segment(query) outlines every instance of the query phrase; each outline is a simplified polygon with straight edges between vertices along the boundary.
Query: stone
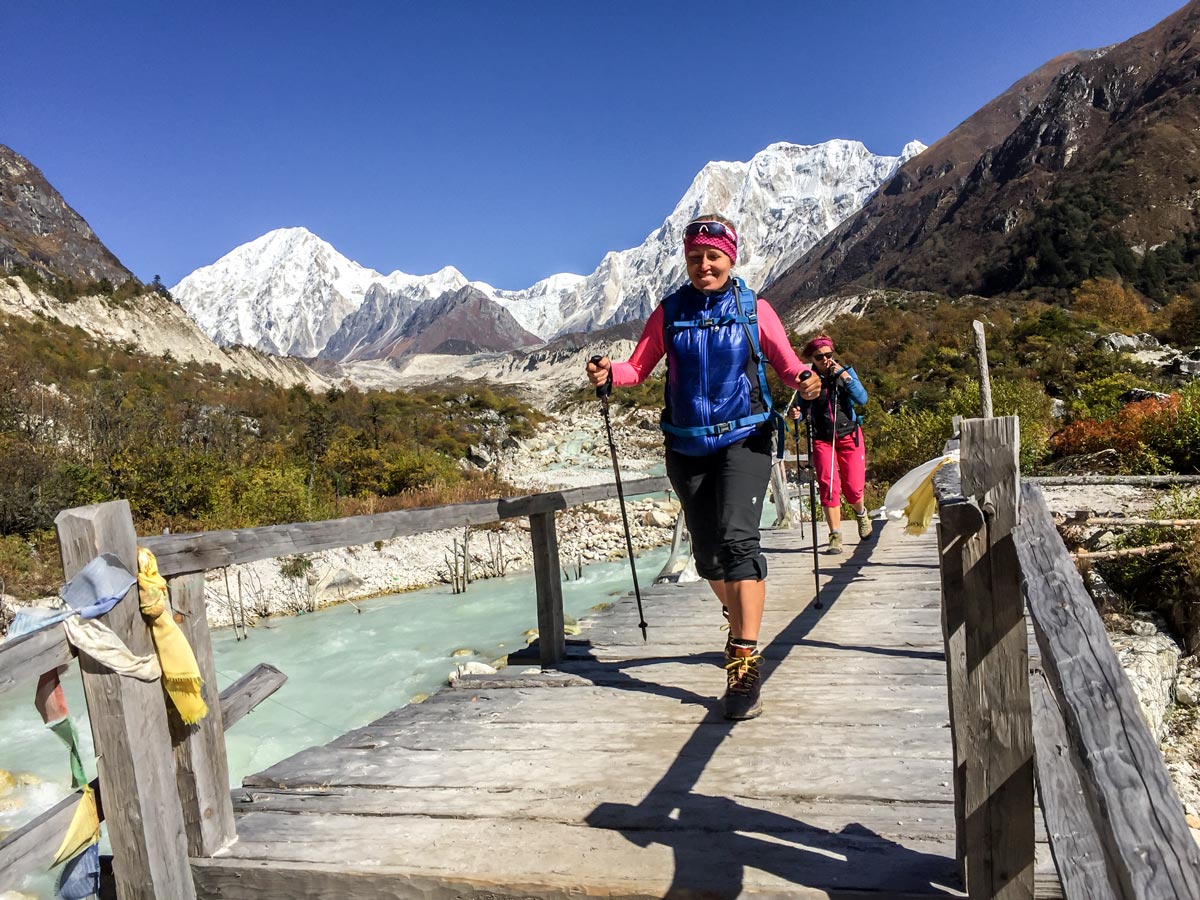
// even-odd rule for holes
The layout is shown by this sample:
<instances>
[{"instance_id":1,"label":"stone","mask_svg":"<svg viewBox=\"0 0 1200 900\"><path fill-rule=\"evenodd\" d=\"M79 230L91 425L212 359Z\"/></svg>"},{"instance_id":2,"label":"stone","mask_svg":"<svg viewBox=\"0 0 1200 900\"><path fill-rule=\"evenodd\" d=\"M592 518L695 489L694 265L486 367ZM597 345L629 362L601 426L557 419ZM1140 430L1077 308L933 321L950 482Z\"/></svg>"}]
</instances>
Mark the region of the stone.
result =
<instances>
[{"instance_id":1,"label":"stone","mask_svg":"<svg viewBox=\"0 0 1200 900\"><path fill-rule=\"evenodd\" d=\"M1195 683L1190 681L1180 681L1176 686L1176 701L1178 705L1193 708L1200 706L1200 694Z\"/></svg>"},{"instance_id":2,"label":"stone","mask_svg":"<svg viewBox=\"0 0 1200 900\"><path fill-rule=\"evenodd\" d=\"M12 773L6 770L0 769L0 797L6 796L14 790L16 786L16 778Z\"/></svg>"},{"instance_id":3,"label":"stone","mask_svg":"<svg viewBox=\"0 0 1200 900\"><path fill-rule=\"evenodd\" d=\"M453 672L451 672L448 678L448 682L452 685L466 676L473 675L492 675L498 673L495 668L487 664L475 661L459 664Z\"/></svg>"},{"instance_id":4,"label":"stone","mask_svg":"<svg viewBox=\"0 0 1200 900\"><path fill-rule=\"evenodd\" d=\"M470 445L466 458L469 462L482 469L487 467L493 462L493 458L490 452L484 447L480 445Z\"/></svg>"},{"instance_id":5,"label":"stone","mask_svg":"<svg viewBox=\"0 0 1200 900\"><path fill-rule=\"evenodd\" d=\"M1132 686L1147 724L1156 741L1161 742L1165 732L1164 718L1170 708L1182 650L1167 633L1159 630L1153 621L1139 620L1132 624L1143 627L1149 624L1152 634L1110 635L1116 655Z\"/></svg>"},{"instance_id":6,"label":"stone","mask_svg":"<svg viewBox=\"0 0 1200 900\"><path fill-rule=\"evenodd\" d=\"M477 655L473 649L463 648L459 648L452 652L451 656L455 658L473 656Z\"/></svg>"}]
</instances>

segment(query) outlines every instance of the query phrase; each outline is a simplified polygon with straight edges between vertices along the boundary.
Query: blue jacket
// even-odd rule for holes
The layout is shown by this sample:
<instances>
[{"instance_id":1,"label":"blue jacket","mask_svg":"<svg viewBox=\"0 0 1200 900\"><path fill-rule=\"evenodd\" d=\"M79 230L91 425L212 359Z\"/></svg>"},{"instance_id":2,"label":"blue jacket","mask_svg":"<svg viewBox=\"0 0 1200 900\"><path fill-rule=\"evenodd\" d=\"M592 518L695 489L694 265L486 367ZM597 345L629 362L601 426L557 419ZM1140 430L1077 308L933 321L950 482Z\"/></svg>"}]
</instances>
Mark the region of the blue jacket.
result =
<instances>
[{"instance_id":1,"label":"blue jacket","mask_svg":"<svg viewBox=\"0 0 1200 900\"><path fill-rule=\"evenodd\" d=\"M860 425L861 420L855 409L855 405L864 406L868 399L868 394L853 368L847 368L834 375L821 378L822 387L821 394L812 401L800 401L800 405L806 416L811 415L814 439L830 442L834 441L834 436L843 437L854 432ZM849 381L841 379L842 371L849 374Z\"/></svg>"},{"instance_id":2,"label":"blue jacket","mask_svg":"<svg viewBox=\"0 0 1200 900\"><path fill-rule=\"evenodd\" d=\"M661 426L666 435L669 448L684 455L705 456L748 436L770 418L770 397L764 398L758 370L762 356L758 342L757 299L739 278L731 278L728 288L720 294L707 295L688 283L663 300L665 353L667 360L666 396Z\"/></svg>"}]
</instances>

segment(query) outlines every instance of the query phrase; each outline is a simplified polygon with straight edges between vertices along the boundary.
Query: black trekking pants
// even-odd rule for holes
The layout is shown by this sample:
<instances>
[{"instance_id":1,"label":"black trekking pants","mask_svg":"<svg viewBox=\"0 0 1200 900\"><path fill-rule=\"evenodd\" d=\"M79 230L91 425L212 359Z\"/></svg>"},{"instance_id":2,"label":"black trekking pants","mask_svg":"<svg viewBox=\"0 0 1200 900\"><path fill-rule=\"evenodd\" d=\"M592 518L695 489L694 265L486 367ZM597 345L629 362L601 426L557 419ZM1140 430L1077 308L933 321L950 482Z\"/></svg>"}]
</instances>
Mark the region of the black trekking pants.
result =
<instances>
[{"instance_id":1,"label":"black trekking pants","mask_svg":"<svg viewBox=\"0 0 1200 900\"><path fill-rule=\"evenodd\" d=\"M680 500L690 537L698 574L707 580L730 581L766 579L767 565L760 548L760 520L772 463L771 430L763 429L712 454L704 456L687 456L668 449L666 453L666 472Z\"/></svg>"}]
</instances>

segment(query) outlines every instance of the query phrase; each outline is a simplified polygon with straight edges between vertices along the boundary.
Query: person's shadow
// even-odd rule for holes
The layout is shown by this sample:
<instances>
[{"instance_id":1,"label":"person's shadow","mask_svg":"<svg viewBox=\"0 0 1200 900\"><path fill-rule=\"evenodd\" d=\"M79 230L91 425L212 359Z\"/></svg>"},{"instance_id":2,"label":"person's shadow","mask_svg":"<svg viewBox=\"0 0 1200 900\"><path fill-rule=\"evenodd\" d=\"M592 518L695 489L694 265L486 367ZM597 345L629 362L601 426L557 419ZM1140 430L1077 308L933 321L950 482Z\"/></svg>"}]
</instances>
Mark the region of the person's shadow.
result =
<instances>
[{"instance_id":1,"label":"person's shadow","mask_svg":"<svg viewBox=\"0 0 1200 900\"><path fill-rule=\"evenodd\" d=\"M961 875L951 847L949 855L922 852L905 846L858 822L849 822L834 830L725 797L708 796L694 790L709 762L738 723L722 719L717 700L686 689L640 680L630 673L637 668L669 660L661 656L606 664L605 686L672 697L683 703L704 705L709 712L676 755L661 778L639 804L601 803L585 817L588 826L617 831L637 846L663 845L671 848L674 858L672 881L663 896L674 898L734 898L745 890L747 867L768 873L790 884L824 890L831 897L859 897L868 892L963 896ZM833 608L849 582L828 581L821 589L822 610L807 606L764 650L763 685L796 644L810 643L832 648L840 645L805 640L814 625ZM707 653L673 658L668 661L712 665L720 655ZM926 659L943 654L888 648L885 653ZM848 560L864 563L874 541L861 543ZM804 758L769 761L770 766L804 767ZM599 663L580 643L574 642L575 658Z\"/></svg>"}]
</instances>

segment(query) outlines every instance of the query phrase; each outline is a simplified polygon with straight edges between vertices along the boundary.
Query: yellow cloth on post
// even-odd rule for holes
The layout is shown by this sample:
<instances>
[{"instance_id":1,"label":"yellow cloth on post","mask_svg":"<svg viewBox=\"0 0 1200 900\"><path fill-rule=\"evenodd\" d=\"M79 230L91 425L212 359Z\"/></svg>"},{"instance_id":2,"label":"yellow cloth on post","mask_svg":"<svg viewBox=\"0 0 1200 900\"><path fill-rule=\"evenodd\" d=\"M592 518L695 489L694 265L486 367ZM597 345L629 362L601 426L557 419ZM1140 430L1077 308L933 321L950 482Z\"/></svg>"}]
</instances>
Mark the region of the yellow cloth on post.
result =
<instances>
[{"instance_id":1,"label":"yellow cloth on post","mask_svg":"<svg viewBox=\"0 0 1200 900\"><path fill-rule=\"evenodd\" d=\"M907 522L904 532L909 535L922 535L928 529L937 506L933 483L934 476L941 467L952 460L943 458L920 483L913 491L905 508L905 515Z\"/></svg>"},{"instance_id":2,"label":"yellow cloth on post","mask_svg":"<svg viewBox=\"0 0 1200 900\"><path fill-rule=\"evenodd\" d=\"M153 638L162 669L164 687L174 703L184 723L193 725L204 717L208 710L201 694L202 677L193 652L184 635L169 613L167 586L164 578L158 573L156 560L152 552L144 548L138 548L138 582L141 613L149 619Z\"/></svg>"},{"instance_id":3,"label":"yellow cloth on post","mask_svg":"<svg viewBox=\"0 0 1200 900\"><path fill-rule=\"evenodd\" d=\"M99 840L100 824L95 796L89 785L84 785L83 794L76 806L71 823L50 867L55 867L71 859Z\"/></svg>"}]
</instances>

